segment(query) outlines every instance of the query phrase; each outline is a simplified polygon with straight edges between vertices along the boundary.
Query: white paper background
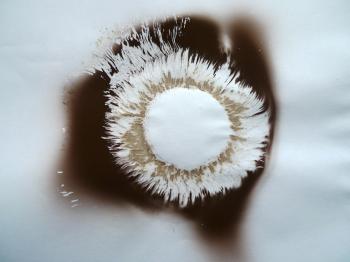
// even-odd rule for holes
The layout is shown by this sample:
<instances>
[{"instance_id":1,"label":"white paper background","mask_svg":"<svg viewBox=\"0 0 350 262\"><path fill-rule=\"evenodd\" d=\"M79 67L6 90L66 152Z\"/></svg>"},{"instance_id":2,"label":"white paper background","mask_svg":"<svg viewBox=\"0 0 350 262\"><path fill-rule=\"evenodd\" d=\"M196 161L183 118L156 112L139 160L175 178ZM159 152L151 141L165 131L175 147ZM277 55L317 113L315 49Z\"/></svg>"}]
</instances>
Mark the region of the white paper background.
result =
<instances>
[{"instance_id":1,"label":"white paper background","mask_svg":"<svg viewBox=\"0 0 350 262\"><path fill-rule=\"evenodd\" d=\"M350 138L350 33L350 4L346 1L264 1L244 3L232 1L69 1L2 1L0 5L0 78L1 82L0 111L0 175L1 179L0 202L0 261L234 261L254 261L261 262L290 261L345 262L350 260ZM266 30L280 112L276 138L269 167L252 193L238 242L232 242L232 249L222 251L218 246L201 241L191 222L169 212L145 212L131 205L120 207L91 201L73 209L56 200L51 178L56 175L55 165L63 142L64 112L62 104L64 85L78 73L94 49L96 40L103 35L103 30L136 18L191 11L221 16L239 13L248 13L262 22Z\"/></svg>"}]
</instances>

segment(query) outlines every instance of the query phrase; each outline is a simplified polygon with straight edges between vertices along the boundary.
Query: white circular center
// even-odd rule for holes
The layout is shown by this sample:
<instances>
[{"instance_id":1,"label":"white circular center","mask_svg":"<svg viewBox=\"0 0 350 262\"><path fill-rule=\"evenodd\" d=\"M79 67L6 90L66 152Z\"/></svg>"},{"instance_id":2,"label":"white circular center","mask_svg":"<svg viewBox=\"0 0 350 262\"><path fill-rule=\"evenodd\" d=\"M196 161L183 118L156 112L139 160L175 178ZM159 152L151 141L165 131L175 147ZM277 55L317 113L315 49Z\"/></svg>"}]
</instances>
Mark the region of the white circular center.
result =
<instances>
[{"instance_id":1,"label":"white circular center","mask_svg":"<svg viewBox=\"0 0 350 262\"><path fill-rule=\"evenodd\" d=\"M224 108L213 96L206 92L196 89L179 88L177 87L157 95L148 107L144 121L144 131L146 139L156 157L160 160L167 163L172 164L178 168L186 170L192 170L210 162L214 160L226 149L230 136L233 132L230 127L230 122L227 114Z\"/></svg>"}]
</instances>

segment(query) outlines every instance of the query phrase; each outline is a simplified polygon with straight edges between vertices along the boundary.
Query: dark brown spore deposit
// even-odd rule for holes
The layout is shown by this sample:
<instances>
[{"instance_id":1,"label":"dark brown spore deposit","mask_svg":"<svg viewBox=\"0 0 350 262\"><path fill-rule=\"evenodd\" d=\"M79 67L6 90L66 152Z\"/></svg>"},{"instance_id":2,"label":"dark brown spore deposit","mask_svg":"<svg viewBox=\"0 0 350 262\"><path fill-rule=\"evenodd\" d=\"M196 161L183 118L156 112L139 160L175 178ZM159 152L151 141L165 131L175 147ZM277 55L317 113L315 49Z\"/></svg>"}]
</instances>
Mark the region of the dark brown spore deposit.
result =
<instances>
[{"instance_id":1,"label":"dark brown spore deposit","mask_svg":"<svg viewBox=\"0 0 350 262\"><path fill-rule=\"evenodd\" d=\"M132 205L149 210L156 210L171 209L188 219L194 221L201 235L208 239L221 239L232 238L239 227L242 217L247 206L247 201L252 190L263 172L263 168L258 169L254 174L250 174L244 179L241 187L212 198L208 198L187 208L183 209L163 204L161 199L151 196L145 192L129 178L122 169L115 164L109 151L107 141L103 139L105 135L105 114L108 109L105 104L106 100L104 94L108 89L108 79L102 71L79 81L73 86L69 87L65 98L68 116L68 137L66 143L61 167L64 171L64 175L59 178L59 183L67 183L76 191L102 201L108 201L117 206ZM255 23L248 19L233 20L230 30L230 37L233 44L233 50L231 54L235 63L232 68L239 74L241 82L252 86L261 97L265 97L266 107L271 113L271 137L273 136L274 126L276 118L276 108L270 70L266 50L261 33ZM227 60L227 55L223 53L222 47L219 40L221 31L215 23L205 18L192 17L177 42L181 47L190 48L192 53L197 53L219 65ZM173 27L175 22L170 19L162 23L165 31ZM122 47L115 45L114 53L119 53ZM262 159L258 165L264 167L264 159ZM269 151L272 141L265 148ZM139 45L136 40L133 45Z\"/></svg>"}]
</instances>

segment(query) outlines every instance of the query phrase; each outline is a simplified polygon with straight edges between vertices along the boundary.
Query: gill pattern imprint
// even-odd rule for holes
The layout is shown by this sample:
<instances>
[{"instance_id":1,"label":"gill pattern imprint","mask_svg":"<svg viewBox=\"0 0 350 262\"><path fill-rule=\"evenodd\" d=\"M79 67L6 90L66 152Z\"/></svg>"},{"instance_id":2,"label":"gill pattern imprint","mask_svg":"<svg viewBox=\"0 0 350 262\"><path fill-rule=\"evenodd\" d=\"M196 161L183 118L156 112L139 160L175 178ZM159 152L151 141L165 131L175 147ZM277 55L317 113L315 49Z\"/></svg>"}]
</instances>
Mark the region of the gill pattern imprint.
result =
<instances>
[{"instance_id":1,"label":"gill pattern imprint","mask_svg":"<svg viewBox=\"0 0 350 262\"><path fill-rule=\"evenodd\" d=\"M109 110L106 114L105 130L107 134L105 138L109 143L109 149L114 158L116 164L124 168L129 176L134 177L136 182L149 192L163 197L165 201L178 202L180 206L185 206L207 196L211 196L240 186L242 180L248 172L252 172L259 168L258 164L264 157L270 128L269 121L269 110L263 110L264 101L258 97L253 88L238 82L239 73L233 71L234 61L230 61L228 55L226 62L220 65L215 64L188 49L178 45L177 41L190 18L175 18L176 23L172 28L164 30L159 22L147 23L143 24L138 31L134 28L115 41L119 46L119 50L116 54L112 52L112 47L108 48L104 55L98 58L91 72L102 71L108 76L110 87L106 94ZM157 158L145 136L144 123L147 109L156 96L175 87L190 89L196 89L206 92L212 96L224 107L230 122L231 133L225 150L209 162L190 170L181 169L171 163L165 162ZM162 38L167 35L166 41Z\"/></svg>"}]
</instances>

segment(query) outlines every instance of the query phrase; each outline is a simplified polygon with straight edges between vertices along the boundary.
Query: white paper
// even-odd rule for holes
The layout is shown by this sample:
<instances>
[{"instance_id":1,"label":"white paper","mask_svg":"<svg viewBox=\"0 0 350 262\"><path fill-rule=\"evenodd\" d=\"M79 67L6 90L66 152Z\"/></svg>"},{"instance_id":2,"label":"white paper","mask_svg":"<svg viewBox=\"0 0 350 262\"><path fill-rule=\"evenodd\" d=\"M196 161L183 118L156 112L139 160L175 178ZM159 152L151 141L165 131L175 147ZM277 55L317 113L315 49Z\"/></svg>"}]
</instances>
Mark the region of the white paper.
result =
<instances>
[{"instance_id":1,"label":"white paper","mask_svg":"<svg viewBox=\"0 0 350 262\"><path fill-rule=\"evenodd\" d=\"M350 114L350 49L349 18L350 4L346 1L258 1L167 1L1 1L0 6L0 77L1 81L0 130L1 153L0 174L1 181L0 202L0 261L15 261L234 261L264 262L285 261L345 262L350 260L350 199L349 154ZM251 194L238 232L230 239L225 241L225 248L212 239L205 239L200 232L201 226L183 216L171 211L152 212L126 202L122 205L95 201L94 196L77 196L71 185L56 185L53 178L66 175L57 165L65 137L65 109L62 102L64 88L74 81L95 48L95 44L108 28L132 21L176 12L210 14L216 17L232 17L245 14L261 22L267 39L279 109L276 137L268 167ZM64 192L73 192L64 198Z\"/></svg>"}]
</instances>

